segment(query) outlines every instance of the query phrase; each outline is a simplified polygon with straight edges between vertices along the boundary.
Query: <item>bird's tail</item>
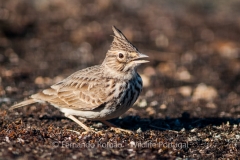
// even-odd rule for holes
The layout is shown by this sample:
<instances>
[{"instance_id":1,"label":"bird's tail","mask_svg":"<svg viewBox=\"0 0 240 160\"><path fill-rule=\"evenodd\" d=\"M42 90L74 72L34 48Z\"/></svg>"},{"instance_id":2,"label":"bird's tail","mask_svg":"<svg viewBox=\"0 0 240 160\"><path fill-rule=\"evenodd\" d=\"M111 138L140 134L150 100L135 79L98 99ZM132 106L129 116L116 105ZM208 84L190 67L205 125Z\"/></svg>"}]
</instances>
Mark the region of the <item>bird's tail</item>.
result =
<instances>
[{"instance_id":1,"label":"bird's tail","mask_svg":"<svg viewBox=\"0 0 240 160\"><path fill-rule=\"evenodd\" d=\"M30 99L26 100L22 102L16 104L10 107L9 110L11 110L21 107L25 106L30 104L37 103L34 99Z\"/></svg>"}]
</instances>

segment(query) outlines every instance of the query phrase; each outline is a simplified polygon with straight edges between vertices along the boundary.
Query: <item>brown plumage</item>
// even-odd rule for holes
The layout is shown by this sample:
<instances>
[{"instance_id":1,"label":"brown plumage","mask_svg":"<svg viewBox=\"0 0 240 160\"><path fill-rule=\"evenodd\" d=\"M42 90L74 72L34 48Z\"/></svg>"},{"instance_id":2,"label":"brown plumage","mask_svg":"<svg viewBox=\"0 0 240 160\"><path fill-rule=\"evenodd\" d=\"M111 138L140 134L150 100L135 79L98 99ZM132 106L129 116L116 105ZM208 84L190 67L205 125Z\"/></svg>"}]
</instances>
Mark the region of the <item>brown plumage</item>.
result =
<instances>
[{"instance_id":1,"label":"brown plumage","mask_svg":"<svg viewBox=\"0 0 240 160\"><path fill-rule=\"evenodd\" d=\"M140 75L136 72L136 68L139 64L149 62L140 58L149 57L140 53L127 39L120 30L113 26L112 28L114 32L114 39L110 49L107 53L105 58L102 64L83 69L74 73L60 82L51 86L51 87L31 96L30 99L14 105L9 109L13 109L38 102L47 102L60 109L66 116L82 126L85 130L89 131L90 129L74 117L73 115L92 120L99 120L103 121L117 117L127 111L137 99L142 89L142 81Z\"/></svg>"}]
</instances>

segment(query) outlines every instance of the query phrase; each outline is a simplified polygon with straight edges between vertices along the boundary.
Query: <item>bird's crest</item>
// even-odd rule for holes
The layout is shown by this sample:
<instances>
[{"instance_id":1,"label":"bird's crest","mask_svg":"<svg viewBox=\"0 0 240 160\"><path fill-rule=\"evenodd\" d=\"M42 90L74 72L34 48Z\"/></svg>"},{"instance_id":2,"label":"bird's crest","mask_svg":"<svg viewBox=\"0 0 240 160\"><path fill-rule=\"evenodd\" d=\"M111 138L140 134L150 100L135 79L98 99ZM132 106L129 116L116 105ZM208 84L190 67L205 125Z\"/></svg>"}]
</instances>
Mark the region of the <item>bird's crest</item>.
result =
<instances>
[{"instance_id":1,"label":"bird's crest","mask_svg":"<svg viewBox=\"0 0 240 160\"><path fill-rule=\"evenodd\" d=\"M112 26L113 32L114 32L114 36L113 36L114 38L112 43L111 46L110 50L121 50L129 52L134 52L138 51L136 47L130 43L120 30L118 29L114 26Z\"/></svg>"}]
</instances>

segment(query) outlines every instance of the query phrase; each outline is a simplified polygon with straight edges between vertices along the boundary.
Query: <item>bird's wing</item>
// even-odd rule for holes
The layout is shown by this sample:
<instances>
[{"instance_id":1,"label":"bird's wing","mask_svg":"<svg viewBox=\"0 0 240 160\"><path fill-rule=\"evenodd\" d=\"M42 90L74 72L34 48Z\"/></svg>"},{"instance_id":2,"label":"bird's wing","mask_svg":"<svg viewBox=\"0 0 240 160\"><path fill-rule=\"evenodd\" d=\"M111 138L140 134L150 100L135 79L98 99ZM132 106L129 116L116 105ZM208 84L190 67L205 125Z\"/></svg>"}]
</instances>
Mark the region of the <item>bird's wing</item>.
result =
<instances>
[{"instance_id":1,"label":"bird's wing","mask_svg":"<svg viewBox=\"0 0 240 160\"><path fill-rule=\"evenodd\" d=\"M91 71L83 72L81 71L74 74L70 76L64 80L52 86L48 89L43 90L42 92L31 96L34 99L46 101L56 106L63 108L68 108L80 110L92 110L98 107L102 104L108 101L110 97L109 97L107 89L110 86L109 83L113 83L112 80L106 80L106 81L100 76L96 74L96 72L89 70Z\"/></svg>"}]
</instances>

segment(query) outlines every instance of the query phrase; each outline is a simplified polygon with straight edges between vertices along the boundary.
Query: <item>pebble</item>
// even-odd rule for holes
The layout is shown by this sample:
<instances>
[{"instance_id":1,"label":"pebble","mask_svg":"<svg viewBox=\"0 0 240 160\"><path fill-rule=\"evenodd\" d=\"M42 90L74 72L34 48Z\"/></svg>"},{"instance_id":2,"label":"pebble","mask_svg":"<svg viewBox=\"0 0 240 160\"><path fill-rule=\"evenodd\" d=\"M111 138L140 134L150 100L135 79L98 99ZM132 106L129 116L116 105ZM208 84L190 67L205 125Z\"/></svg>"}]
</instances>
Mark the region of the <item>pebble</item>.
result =
<instances>
[{"instance_id":1,"label":"pebble","mask_svg":"<svg viewBox=\"0 0 240 160\"><path fill-rule=\"evenodd\" d=\"M183 128L182 127L181 132L185 132L186 130L187 129Z\"/></svg>"},{"instance_id":2,"label":"pebble","mask_svg":"<svg viewBox=\"0 0 240 160\"><path fill-rule=\"evenodd\" d=\"M142 133L142 129L140 128L138 128L136 132L138 133Z\"/></svg>"},{"instance_id":3,"label":"pebble","mask_svg":"<svg viewBox=\"0 0 240 160\"><path fill-rule=\"evenodd\" d=\"M218 96L217 90L214 87L210 86L205 85L207 84L202 83L200 84L195 88L192 99L195 101L201 99L208 101L211 101Z\"/></svg>"},{"instance_id":4,"label":"pebble","mask_svg":"<svg viewBox=\"0 0 240 160\"><path fill-rule=\"evenodd\" d=\"M187 81L191 80L192 76L191 75L188 71L187 69L182 67L183 68L178 69L176 76L179 80L186 81Z\"/></svg>"},{"instance_id":5,"label":"pebble","mask_svg":"<svg viewBox=\"0 0 240 160\"><path fill-rule=\"evenodd\" d=\"M150 104L150 106L157 106L158 105L158 101L154 100L156 101L152 101Z\"/></svg>"},{"instance_id":6,"label":"pebble","mask_svg":"<svg viewBox=\"0 0 240 160\"><path fill-rule=\"evenodd\" d=\"M72 155L72 159L77 159L77 155Z\"/></svg>"},{"instance_id":7,"label":"pebble","mask_svg":"<svg viewBox=\"0 0 240 160\"><path fill-rule=\"evenodd\" d=\"M139 107L143 108L147 106L147 102L146 99L144 99L140 101L139 100L138 105Z\"/></svg>"},{"instance_id":8,"label":"pebble","mask_svg":"<svg viewBox=\"0 0 240 160\"><path fill-rule=\"evenodd\" d=\"M223 43L219 43L218 51L222 57L232 59L237 58L239 55L238 56L239 52L239 48L237 47L238 45L232 42L221 42Z\"/></svg>"},{"instance_id":9,"label":"pebble","mask_svg":"<svg viewBox=\"0 0 240 160\"><path fill-rule=\"evenodd\" d=\"M94 124L93 126L97 128L102 128L103 126L103 124L99 122L99 123Z\"/></svg>"},{"instance_id":10,"label":"pebble","mask_svg":"<svg viewBox=\"0 0 240 160\"><path fill-rule=\"evenodd\" d=\"M11 142L8 136L6 136L5 139L6 142L9 143Z\"/></svg>"},{"instance_id":11,"label":"pebble","mask_svg":"<svg viewBox=\"0 0 240 160\"><path fill-rule=\"evenodd\" d=\"M194 128L189 131L193 133L197 131L197 129L195 128Z\"/></svg>"},{"instance_id":12,"label":"pebble","mask_svg":"<svg viewBox=\"0 0 240 160\"><path fill-rule=\"evenodd\" d=\"M189 97L192 93L192 87L188 86L183 86L178 88L178 92L183 96L185 97Z\"/></svg>"},{"instance_id":13,"label":"pebble","mask_svg":"<svg viewBox=\"0 0 240 160\"><path fill-rule=\"evenodd\" d=\"M235 135L236 140L237 139L240 139L240 135Z\"/></svg>"},{"instance_id":14,"label":"pebble","mask_svg":"<svg viewBox=\"0 0 240 160\"><path fill-rule=\"evenodd\" d=\"M163 110L167 108L166 104L162 104L162 106L161 104L159 108Z\"/></svg>"},{"instance_id":15,"label":"pebble","mask_svg":"<svg viewBox=\"0 0 240 160\"><path fill-rule=\"evenodd\" d=\"M24 150L26 150L26 152L30 152L31 150L32 149L28 147Z\"/></svg>"},{"instance_id":16,"label":"pebble","mask_svg":"<svg viewBox=\"0 0 240 160\"><path fill-rule=\"evenodd\" d=\"M145 96L149 98L149 97L153 97L154 96L154 92L152 90L148 90L145 95Z\"/></svg>"},{"instance_id":17,"label":"pebble","mask_svg":"<svg viewBox=\"0 0 240 160\"><path fill-rule=\"evenodd\" d=\"M17 138L17 141L20 143L24 143L25 141L21 138Z\"/></svg>"},{"instance_id":18,"label":"pebble","mask_svg":"<svg viewBox=\"0 0 240 160\"><path fill-rule=\"evenodd\" d=\"M5 89L6 92L8 93L12 93L17 92L18 89L15 87L7 86Z\"/></svg>"},{"instance_id":19,"label":"pebble","mask_svg":"<svg viewBox=\"0 0 240 160\"><path fill-rule=\"evenodd\" d=\"M102 151L102 156L106 156L107 154L107 152L106 151Z\"/></svg>"},{"instance_id":20,"label":"pebble","mask_svg":"<svg viewBox=\"0 0 240 160\"><path fill-rule=\"evenodd\" d=\"M130 143L129 143L131 147L135 147L135 145L136 145L134 141L130 141Z\"/></svg>"},{"instance_id":21,"label":"pebble","mask_svg":"<svg viewBox=\"0 0 240 160\"><path fill-rule=\"evenodd\" d=\"M53 81L51 78L47 77L42 77L40 76L36 78L34 82L36 83L34 84L41 85L50 85L54 82Z\"/></svg>"},{"instance_id":22,"label":"pebble","mask_svg":"<svg viewBox=\"0 0 240 160\"><path fill-rule=\"evenodd\" d=\"M157 113L156 112L153 107L149 107L145 110L147 111L149 115L153 115Z\"/></svg>"},{"instance_id":23,"label":"pebble","mask_svg":"<svg viewBox=\"0 0 240 160\"><path fill-rule=\"evenodd\" d=\"M207 108L214 109L218 107L214 104L216 103L210 102L209 101L206 105Z\"/></svg>"}]
</instances>

